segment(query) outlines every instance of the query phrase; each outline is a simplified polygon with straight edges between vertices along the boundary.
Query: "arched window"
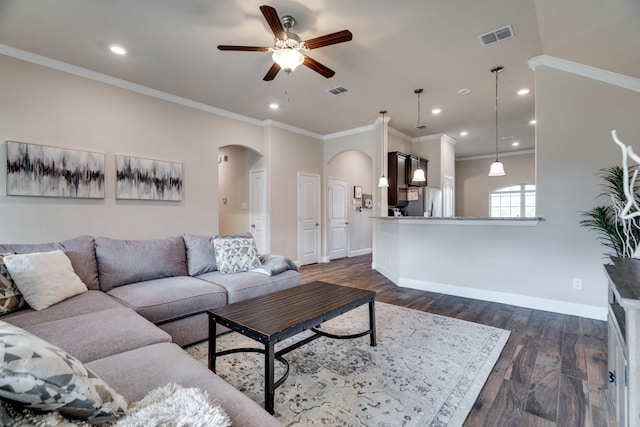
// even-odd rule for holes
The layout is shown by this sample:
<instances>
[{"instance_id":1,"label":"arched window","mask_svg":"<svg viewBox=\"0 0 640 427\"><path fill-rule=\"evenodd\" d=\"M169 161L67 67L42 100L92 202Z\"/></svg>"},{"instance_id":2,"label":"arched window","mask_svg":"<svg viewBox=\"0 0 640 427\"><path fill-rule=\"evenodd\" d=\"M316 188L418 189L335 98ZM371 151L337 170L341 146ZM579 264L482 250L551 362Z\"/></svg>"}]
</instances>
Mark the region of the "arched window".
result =
<instances>
[{"instance_id":1,"label":"arched window","mask_svg":"<svg viewBox=\"0 0 640 427\"><path fill-rule=\"evenodd\" d=\"M535 217L535 185L527 184L521 184L502 188L489 193L489 217Z\"/></svg>"}]
</instances>

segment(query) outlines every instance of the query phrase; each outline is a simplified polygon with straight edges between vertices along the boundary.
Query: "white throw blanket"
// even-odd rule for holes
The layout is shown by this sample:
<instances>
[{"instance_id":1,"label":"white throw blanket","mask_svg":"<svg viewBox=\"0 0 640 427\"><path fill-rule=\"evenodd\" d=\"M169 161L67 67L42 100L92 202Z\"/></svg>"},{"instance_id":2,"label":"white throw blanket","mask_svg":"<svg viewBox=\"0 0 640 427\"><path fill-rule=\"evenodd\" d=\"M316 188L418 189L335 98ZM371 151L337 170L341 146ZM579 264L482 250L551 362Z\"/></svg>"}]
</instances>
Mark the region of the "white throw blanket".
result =
<instances>
[{"instance_id":1,"label":"white throw blanket","mask_svg":"<svg viewBox=\"0 0 640 427\"><path fill-rule=\"evenodd\" d=\"M249 271L264 274L269 276L276 275L288 270L292 270L299 271L297 265L290 259L281 255L268 254L260 255L261 266Z\"/></svg>"},{"instance_id":2,"label":"white throw blanket","mask_svg":"<svg viewBox=\"0 0 640 427\"><path fill-rule=\"evenodd\" d=\"M195 388L185 388L174 383L170 383L163 387L151 391L140 401L131 405L129 415L113 423L101 424L105 426L126 427L229 427L231 423L227 415L221 407L211 402L206 391ZM43 413L37 412L27 409L20 409L0 400L0 425L11 427L25 426L30 427L89 427L89 424L79 420L72 420L64 417L55 411Z\"/></svg>"}]
</instances>

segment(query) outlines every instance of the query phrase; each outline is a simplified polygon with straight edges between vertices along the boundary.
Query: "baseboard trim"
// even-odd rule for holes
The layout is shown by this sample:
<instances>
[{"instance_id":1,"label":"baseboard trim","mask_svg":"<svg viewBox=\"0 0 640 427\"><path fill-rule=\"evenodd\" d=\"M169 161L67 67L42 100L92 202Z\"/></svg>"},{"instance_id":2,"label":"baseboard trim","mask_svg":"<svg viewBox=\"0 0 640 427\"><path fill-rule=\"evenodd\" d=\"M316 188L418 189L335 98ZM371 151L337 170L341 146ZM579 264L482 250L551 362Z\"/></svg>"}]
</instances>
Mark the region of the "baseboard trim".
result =
<instances>
[{"instance_id":1,"label":"baseboard trim","mask_svg":"<svg viewBox=\"0 0 640 427\"><path fill-rule=\"evenodd\" d=\"M398 285L400 278L396 275L382 267L376 265L375 262L372 262L372 269L377 271L390 280L395 284Z\"/></svg>"},{"instance_id":2,"label":"baseboard trim","mask_svg":"<svg viewBox=\"0 0 640 427\"><path fill-rule=\"evenodd\" d=\"M358 256L371 254L372 252L372 248L367 248L358 250L351 251L349 252L348 257L353 257Z\"/></svg>"},{"instance_id":3,"label":"baseboard trim","mask_svg":"<svg viewBox=\"0 0 640 427\"><path fill-rule=\"evenodd\" d=\"M378 270L379 272L387 277L399 286L426 291L434 292L487 301L552 312L571 315L599 320L607 321L607 309L608 308L548 299L530 296L481 289L477 289L433 282L423 281L413 279L399 278L399 280L394 280L382 271Z\"/></svg>"}]
</instances>

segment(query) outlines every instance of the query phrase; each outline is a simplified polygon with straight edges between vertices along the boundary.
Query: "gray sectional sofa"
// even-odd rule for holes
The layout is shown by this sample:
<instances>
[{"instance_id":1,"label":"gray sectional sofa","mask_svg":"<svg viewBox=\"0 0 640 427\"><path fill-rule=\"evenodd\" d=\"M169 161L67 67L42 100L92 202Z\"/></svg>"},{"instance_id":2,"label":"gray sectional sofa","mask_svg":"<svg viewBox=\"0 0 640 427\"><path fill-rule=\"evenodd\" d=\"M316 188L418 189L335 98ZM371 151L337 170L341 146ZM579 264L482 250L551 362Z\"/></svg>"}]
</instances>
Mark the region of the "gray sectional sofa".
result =
<instances>
[{"instance_id":1,"label":"gray sectional sofa","mask_svg":"<svg viewBox=\"0 0 640 427\"><path fill-rule=\"evenodd\" d=\"M248 271L230 274L223 273L217 268L213 237L187 235L145 240L123 240L100 237L82 236L66 241L43 244L0 244L0 253L29 253L62 250L69 259L74 271L87 287L87 291L38 311L27 307L0 316L1 320L19 327L59 347L78 359L130 402L138 401L150 391L171 382L187 387L197 387L207 391L226 411L234 426L281 425L278 421L248 398L191 357L181 347L208 338L208 321L206 310L300 284L300 273L294 268L271 275Z\"/></svg>"}]
</instances>

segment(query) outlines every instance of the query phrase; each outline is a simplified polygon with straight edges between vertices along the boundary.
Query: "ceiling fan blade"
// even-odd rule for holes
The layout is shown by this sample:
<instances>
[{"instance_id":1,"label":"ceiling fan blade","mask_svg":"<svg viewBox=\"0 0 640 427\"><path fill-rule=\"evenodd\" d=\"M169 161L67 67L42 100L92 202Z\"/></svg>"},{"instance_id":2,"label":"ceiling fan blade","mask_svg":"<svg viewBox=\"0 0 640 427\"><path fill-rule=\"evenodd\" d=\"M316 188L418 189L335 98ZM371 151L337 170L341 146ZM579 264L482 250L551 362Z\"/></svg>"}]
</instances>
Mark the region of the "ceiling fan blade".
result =
<instances>
[{"instance_id":1,"label":"ceiling fan blade","mask_svg":"<svg viewBox=\"0 0 640 427\"><path fill-rule=\"evenodd\" d=\"M269 51L269 48L265 47L253 46L246 46L224 45L219 45L216 47L220 50L225 51L254 51L265 52Z\"/></svg>"},{"instance_id":2,"label":"ceiling fan blade","mask_svg":"<svg viewBox=\"0 0 640 427\"><path fill-rule=\"evenodd\" d=\"M274 62L266 74L263 79L265 81L270 81L274 79L280 70L280 66L276 63Z\"/></svg>"},{"instance_id":3,"label":"ceiling fan blade","mask_svg":"<svg viewBox=\"0 0 640 427\"><path fill-rule=\"evenodd\" d=\"M322 75L327 78L329 78L336 74L335 72L317 61L307 56L305 56L303 64L304 65Z\"/></svg>"},{"instance_id":4,"label":"ceiling fan blade","mask_svg":"<svg viewBox=\"0 0 640 427\"><path fill-rule=\"evenodd\" d=\"M306 49L313 49L321 47L344 42L352 40L352 33L348 30L343 30L338 32L333 33L307 40L304 42Z\"/></svg>"},{"instance_id":5,"label":"ceiling fan blade","mask_svg":"<svg viewBox=\"0 0 640 427\"><path fill-rule=\"evenodd\" d=\"M281 39L285 39L285 31L277 12L273 7L266 5L261 5L260 9L264 17L276 38Z\"/></svg>"}]
</instances>

